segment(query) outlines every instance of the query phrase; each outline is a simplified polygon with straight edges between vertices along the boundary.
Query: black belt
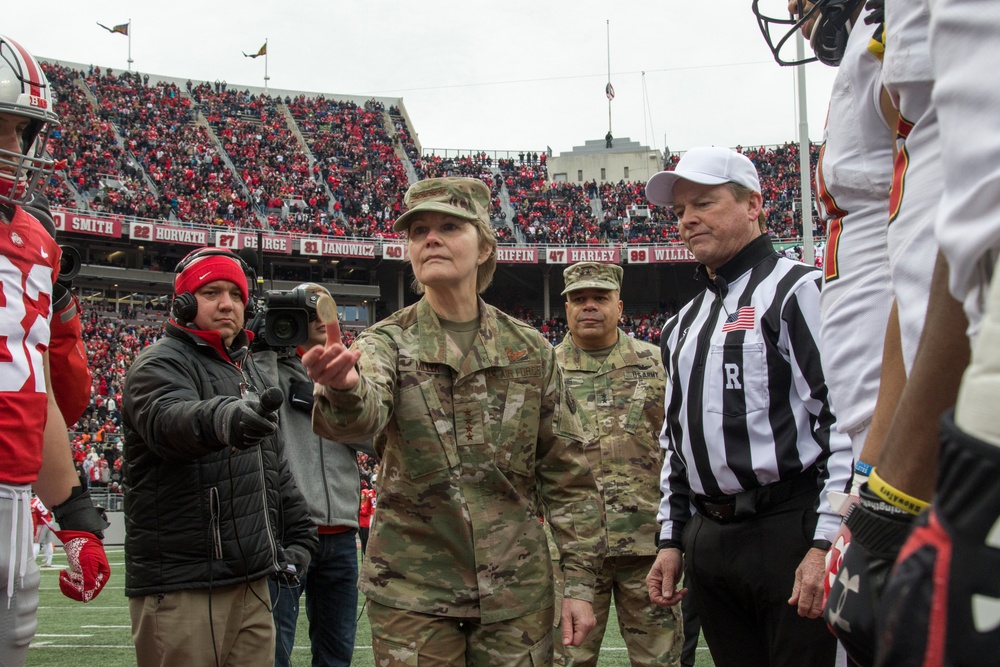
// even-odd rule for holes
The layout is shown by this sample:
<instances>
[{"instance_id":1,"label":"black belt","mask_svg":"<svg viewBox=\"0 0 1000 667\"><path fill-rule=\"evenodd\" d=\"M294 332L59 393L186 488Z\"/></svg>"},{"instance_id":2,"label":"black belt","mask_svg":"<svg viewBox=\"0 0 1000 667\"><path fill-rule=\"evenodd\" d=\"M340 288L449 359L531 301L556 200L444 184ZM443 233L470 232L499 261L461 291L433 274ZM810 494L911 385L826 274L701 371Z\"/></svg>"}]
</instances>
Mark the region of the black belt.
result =
<instances>
[{"instance_id":1,"label":"black belt","mask_svg":"<svg viewBox=\"0 0 1000 667\"><path fill-rule=\"evenodd\" d=\"M782 480L727 496L707 496L692 494L693 503L701 514L719 523L729 523L742 521L758 514L764 513L792 499L811 491L818 493L818 471L813 467Z\"/></svg>"}]
</instances>

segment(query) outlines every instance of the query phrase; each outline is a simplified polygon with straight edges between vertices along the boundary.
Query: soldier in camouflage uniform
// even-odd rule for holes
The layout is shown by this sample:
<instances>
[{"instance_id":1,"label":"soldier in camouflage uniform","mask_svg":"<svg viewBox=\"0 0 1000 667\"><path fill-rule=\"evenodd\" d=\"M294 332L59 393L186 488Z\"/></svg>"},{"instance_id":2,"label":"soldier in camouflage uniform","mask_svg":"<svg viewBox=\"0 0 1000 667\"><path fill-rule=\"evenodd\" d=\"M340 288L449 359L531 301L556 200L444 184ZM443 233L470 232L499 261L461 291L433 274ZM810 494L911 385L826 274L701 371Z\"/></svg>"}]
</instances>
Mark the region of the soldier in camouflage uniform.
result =
<instances>
[{"instance_id":1,"label":"soldier in camouflage uniform","mask_svg":"<svg viewBox=\"0 0 1000 667\"><path fill-rule=\"evenodd\" d=\"M361 441L383 432L375 447L383 465L378 480L378 501L358 587L367 595L376 665L548 665L552 663L553 573L539 514L539 499L558 543L566 582L562 606L563 642L580 644L595 622L591 605L595 578L605 548L598 490L582 449L582 435L575 402L565 388L553 349L537 331L490 306L477 296L491 283L496 261L496 241L488 222L489 190L482 182L462 177L418 181L405 194L408 211L395 222L395 231L406 231L416 290L425 297L363 332L349 351L341 345L337 323L329 324L327 346L311 349L302 360L317 385L312 425L318 434L342 441Z\"/></svg>"},{"instance_id":2,"label":"soldier in camouflage uniform","mask_svg":"<svg viewBox=\"0 0 1000 667\"><path fill-rule=\"evenodd\" d=\"M555 350L566 384L576 399L586 440L585 452L601 490L606 522L608 552L597 580L594 603L597 625L580 647L564 647L565 665L596 666L613 594L620 628L633 665L678 665L683 641L682 620L679 606L664 608L650 603L644 579L656 558L655 536L659 528L656 518L660 497L659 476L663 456L657 440L664 420L665 373L657 346L631 338L618 328L623 306L620 296L622 266L587 262L569 266L564 272L568 334Z\"/></svg>"}]
</instances>

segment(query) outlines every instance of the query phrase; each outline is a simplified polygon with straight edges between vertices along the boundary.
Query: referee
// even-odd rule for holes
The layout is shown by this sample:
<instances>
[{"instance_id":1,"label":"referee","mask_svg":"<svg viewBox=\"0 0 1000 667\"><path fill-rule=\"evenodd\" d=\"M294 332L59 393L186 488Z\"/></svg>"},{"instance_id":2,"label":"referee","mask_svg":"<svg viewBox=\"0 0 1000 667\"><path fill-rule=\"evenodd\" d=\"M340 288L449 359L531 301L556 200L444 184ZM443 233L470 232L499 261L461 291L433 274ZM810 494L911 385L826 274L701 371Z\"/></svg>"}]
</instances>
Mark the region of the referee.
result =
<instances>
[{"instance_id":1,"label":"referee","mask_svg":"<svg viewBox=\"0 0 1000 667\"><path fill-rule=\"evenodd\" d=\"M849 437L836 431L817 345L821 273L776 253L765 231L758 173L749 158L723 147L691 149L672 172L659 172L647 183L646 194L652 204L674 207L683 240L700 263L695 276L706 288L665 325L662 340L667 379L662 447L666 450L661 482L659 554L646 580L651 600L659 605L676 605L690 591L716 666L834 665L837 644L821 620L824 558L841 520L827 503L828 490L844 491L849 481L852 457ZM685 589L678 586L686 556Z\"/></svg>"}]
</instances>

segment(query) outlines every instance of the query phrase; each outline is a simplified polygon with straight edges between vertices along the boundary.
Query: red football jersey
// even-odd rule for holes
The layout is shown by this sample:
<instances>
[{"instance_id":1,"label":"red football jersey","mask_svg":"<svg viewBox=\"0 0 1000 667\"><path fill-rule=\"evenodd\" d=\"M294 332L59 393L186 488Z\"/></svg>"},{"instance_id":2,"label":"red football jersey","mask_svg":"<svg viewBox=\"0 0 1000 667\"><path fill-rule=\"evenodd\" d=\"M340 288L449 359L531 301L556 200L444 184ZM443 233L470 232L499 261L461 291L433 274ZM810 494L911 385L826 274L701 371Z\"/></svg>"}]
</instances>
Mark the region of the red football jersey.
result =
<instances>
[{"instance_id":1,"label":"red football jersey","mask_svg":"<svg viewBox=\"0 0 1000 667\"><path fill-rule=\"evenodd\" d=\"M37 528L42 525L48 525L54 523L54 517L37 496L33 496L30 505L32 513L32 517L34 525Z\"/></svg>"},{"instance_id":2,"label":"red football jersey","mask_svg":"<svg viewBox=\"0 0 1000 667\"><path fill-rule=\"evenodd\" d=\"M0 222L0 458L5 464L0 475L0 482L11 484L29 484L35 481L41 465L44 433L48 406L43 363L43 356L49 345L53 285L57 277L61 251L55 241L37 220L18 207L10 224Z\"/></svg>"}]
</instances>

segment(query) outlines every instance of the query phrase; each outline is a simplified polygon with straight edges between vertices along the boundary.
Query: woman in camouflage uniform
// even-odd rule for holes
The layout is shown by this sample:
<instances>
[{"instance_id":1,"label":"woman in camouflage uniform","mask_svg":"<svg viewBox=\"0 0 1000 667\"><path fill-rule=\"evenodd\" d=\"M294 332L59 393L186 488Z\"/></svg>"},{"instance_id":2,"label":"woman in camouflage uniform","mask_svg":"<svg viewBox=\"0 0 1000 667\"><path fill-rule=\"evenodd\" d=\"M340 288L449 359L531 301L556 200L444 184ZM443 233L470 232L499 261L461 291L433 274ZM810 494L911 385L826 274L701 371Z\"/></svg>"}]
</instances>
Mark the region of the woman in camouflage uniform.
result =
<instances>
[{"instance_id":1,"label":"woman in camouflage uniform","mask_svg":"<svg viewBox=\"0 0 1000 667\"><path fill-rule=\"evenodd\" d=\"M406 231L415 289L424 298L365 331L349 351L340 344L339 325L331 322L327 347L310 350L302 359L318 388L312 423L319 434L345 443L384 433L375 446L383 464L378 483L378 501L359 584L368 601L376 665L549 665L552 660L553 587L551 565L539 514L545 513L560 551L565 582L562 608L563 642L578 645L595 623L591 605L595 575L604 553L603 530L596 485L582 449L577 407L565 387L552 347L535 329L486 304L478 295L490 284L496 264L496 241L489 223L490 192L483 182L468 178L437 178L414 183L404 197L408 211L395 222L395 231Z\"/></svg>"}]
</instances>

